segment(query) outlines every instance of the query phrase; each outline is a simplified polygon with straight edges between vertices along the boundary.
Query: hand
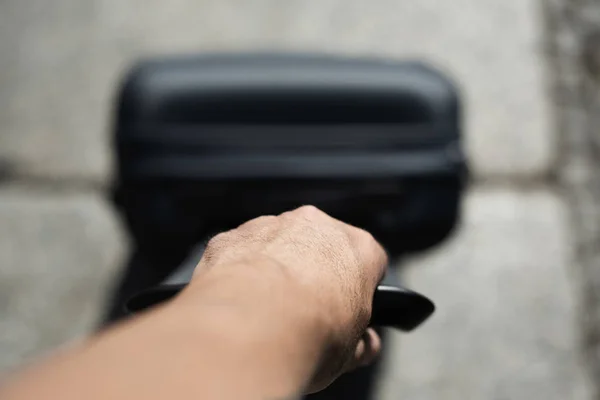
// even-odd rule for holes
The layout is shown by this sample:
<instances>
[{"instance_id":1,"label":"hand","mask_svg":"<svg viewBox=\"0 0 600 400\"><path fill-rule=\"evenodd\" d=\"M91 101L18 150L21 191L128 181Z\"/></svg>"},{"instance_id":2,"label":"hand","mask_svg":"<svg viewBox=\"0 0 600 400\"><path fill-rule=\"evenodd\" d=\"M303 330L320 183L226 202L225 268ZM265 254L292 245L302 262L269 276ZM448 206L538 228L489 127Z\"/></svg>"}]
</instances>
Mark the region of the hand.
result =
<instances>
[{"instance_id":1,"label":"hand","mask_svg":"<svg viewBox=\"0 0 600 400\"><path fill-rule=\"evenodd\" d=\"M368 328L374 292L387 264L385 252L367 232L335 220L313 207L304 207L278 216L259 217L211 240L190 284L175 299L114 327L75 347L55 355L0 385L0 399L20 400L44 397L66 399L161 400L167 398L272 399L298 395L303 390L314 391L324 388L343 372L372 360L380 350L381 342L374 332Z\"/></svg>"},{"instance_id":2,"label":"hand","mask_svg":"<svg viewBox=\"0 0 600 400\"><path fill-rule=\"evenodd\" d=\"M289 317L289 334L307 335L305 327L311 327L316 334L306 339L320 342L321 355L308 391L322 390L341 374L356 367L370 363L380 352L381 342L374 330L367 328L370 318L374 292L384 273L387 262L386 253L369 233L335 219L312 206L306 206L277 216L263 216L250 221L233 230L217 235L208 243L205 253L196 270L190 286L211 287L203 284L217 270L232 277L240 274L255 275L259 278L253 282L272 299L260 303L263 308L279 307L278 312L265 311Z\"/></svg>"}]
</instances>

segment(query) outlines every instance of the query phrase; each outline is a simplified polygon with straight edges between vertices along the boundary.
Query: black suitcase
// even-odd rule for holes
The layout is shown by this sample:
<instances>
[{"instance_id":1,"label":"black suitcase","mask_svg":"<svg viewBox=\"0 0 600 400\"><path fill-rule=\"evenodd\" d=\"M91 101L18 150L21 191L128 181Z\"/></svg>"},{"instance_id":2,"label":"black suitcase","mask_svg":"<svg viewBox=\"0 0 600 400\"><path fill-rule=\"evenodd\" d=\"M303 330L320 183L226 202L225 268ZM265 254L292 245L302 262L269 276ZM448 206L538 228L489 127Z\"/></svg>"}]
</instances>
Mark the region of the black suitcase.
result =
<instances>
[{"instance_id":1,"label":"black suitcase","mask_svg":"<svg viewBox=\"0 0 600 400\"><path fill-rule=\"evenodd\" d=\"M113 321L124 316L123 303L133 294L159 283L177 269L198 243L216 233L263 214L276 214L304 204L313 204L337 218L369 230L394 257L436 245L451 232L459 217L461 193L466 179L466 164L461 148L460 106L457 90L445 76L424 64L371 59L354 59L321 55L239 54L179 58L140 62L127 76L119 94L115 125L116 174L113 195L133 237L133 253L112 299L106 321ZM333 386L309 399L366 399L371 391L377 364L342 376Z\"/></svg>"},{"instance_id":2,"label":"black suitcase","mask_svg":"<svg viewBox=\"0 0 600 400\"><path fill-rule=\"evenodd\" d=\"M460 194L465 180L465 162L460 144L460 106L456 89L444 75L420 63L313 55L213 55L142 62L127 75L120 94L115 130L117 160L115 200L127 220L137 246L153 252L182 253L207 236L262 214L275 214L305 204L314 204L337 218L369 230L392 255L423 249L436 244L449 234L458 218Z\"/></svg>"}]
</instances>

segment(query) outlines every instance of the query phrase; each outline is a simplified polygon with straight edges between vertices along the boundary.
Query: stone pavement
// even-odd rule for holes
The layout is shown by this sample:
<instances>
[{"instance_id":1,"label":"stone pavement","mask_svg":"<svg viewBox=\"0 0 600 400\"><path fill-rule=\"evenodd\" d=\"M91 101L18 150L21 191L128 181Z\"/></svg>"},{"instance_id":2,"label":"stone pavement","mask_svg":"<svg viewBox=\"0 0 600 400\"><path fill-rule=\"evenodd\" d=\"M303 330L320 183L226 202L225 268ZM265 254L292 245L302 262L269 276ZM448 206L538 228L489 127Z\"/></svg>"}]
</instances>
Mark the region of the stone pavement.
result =
<instances>
[{"instance_id":1,"label":"stone pavement","mask_svg":"<svg viewBox=\"0 0 600 400\"><path fill-rule=\"evenodd\" d=\"M4 369L26 362L32 357L85 334L97 324L99 305L105 300L106 290L121 263L125 247L126 239L111 210L96 193L80 192L54 192L45 188L11 186L0 189L0 369Z\"/></svg>"},{"instance_id":2,"label":"stone pavement","mask_svg":"<svg viewBox=\"0 0 600 400\"><path fill-rule=\"evenodd\" d=\"M530 0L455 0L447 3L434 0L407 1L387 0L251 0L240 2L229 0L175 0L166 5L162 0L91 0L83 2L68 0L2 1L0 16L0 81L2 86L0 156L12 175L60 178L70 177L103 180L109 175L110 159L106 132L109 125L109 110L116 83L126 66L140 56L209 50L268 49L307 50L424 59L448 71L463 88L466 101L468 144L475 170L482 176L530 177L544 175L551 166L555 144L548 123L545 95L541 29L537 2Z\"/></svg>"},{"instance_id":3,"label":"stone pavement","mask_svg":"<svg viewBox=\"0 0 600 400\"><path fill-rule=\"evenodd\" d=\"M230 0L175 0L167 3L157 0L24 1L10 0L0 3L0 155L0 325L0 369L8 369L89 331L98 317L100 304L126 250L126 236L101 190L110 178L109 135L111 103L117 82L125 67L140 56L209 50L266 49L311 50L425 59L448 71L463 89L466 105L467 148L477 179L464 204L464 223L450 243L410 263L405 272L410 286L432 296L440 306L437 315L415 334L394 337L380 387L380 398L439 399L590 399L594 391L581 368L577 312L581 303L571 271L573 251L567 206L551 179L560 160L547 93L544 27L540 4L532 0L456 0L451 2L380 0L249 0L241 3Z\"/></svg>"},{"instance_id":4,"label":"stone pavement","mask_svg":"<svg viewBox=\"0 0 600 400\"><path fill-rule=\"evenodd\" d=\"M594 382L600 382L600 276L598 267L600 259L600 188L600 158L598 150L600 139L598 128L600 119L600 3L593 1L574 2L559 0L546 0L544 4L545 17L549 28L548 49L552 92L555 116L561 139L561 165L559 177L569 206L573 229L572 239L574 251L574 275L578 284L577 290L580 303L581 346L587 368ZM600 397L600 388L596 385L595 399Z\"/></svg>"},{"instance_id":5,"label":"stone pavement","mask_svg":"<svg viewBox=\"0 0 600 400\"><path fill-rule=\"evenodd\" d=\"M457 399L590 399L588 389L576 348L578 339L576 308L569 268L572 257L568 234L568 216L566 206L551 190L540 188L522 190L493 187L472 190L466 201L463 224L457 236L443 247L408 264L405 281L410 287L431 295L438 305L435 317L415 333L407 336L396 333L392 336L392 351L394 355L383 378L380 399Z\"/></svg>"}]
</instances>

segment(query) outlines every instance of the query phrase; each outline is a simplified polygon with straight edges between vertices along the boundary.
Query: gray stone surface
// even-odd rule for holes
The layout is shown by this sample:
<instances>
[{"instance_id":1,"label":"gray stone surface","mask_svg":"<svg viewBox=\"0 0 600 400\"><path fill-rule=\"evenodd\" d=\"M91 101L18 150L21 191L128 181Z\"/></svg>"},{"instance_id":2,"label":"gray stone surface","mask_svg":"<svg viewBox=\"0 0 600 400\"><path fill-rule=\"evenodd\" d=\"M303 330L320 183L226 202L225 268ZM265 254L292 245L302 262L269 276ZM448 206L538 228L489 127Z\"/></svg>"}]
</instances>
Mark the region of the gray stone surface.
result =
<instances>
[{"instance_id":1,"label":"gray stone surface","mask_svg":"<svg viewBox=\"0 0 600 400\"><path fill-rule=\"evenodd\" d=\"M575 2L561 0L545 0L544 5L547 29L547 43L553 91L553 109L562 146L560 177L574 227L572 239L575 244L574 275L577 279L578 289L582 312L579 322L582 329L582 346L584 350L586 364L595 386L595 398L600 398L600 246L600 158L599 154L600 136L598 130L600 119L600 2L587 0Z\"/></svg>"},{"instance_id":2,"label":"gray stone surface","mask_svg":"<svg viewBox=\"0 0 600 400\"><path fill-rule=\"evenodd\" d=\"M580 400L589 399L589 389L579 365L576 344L575 302L568 269L571 258L565 207L556 194L544 189L524 191L488 188L472 190L465 204L465 221L456 238L437 251L409 262L405 275L407 285L429 295L438 303L438 310L433 319L415 333L408 335L392 334L387 369L381 378L380 399L567 399ZM41 189L16 187L0 190L0 370L15 366L75 338L82 337L93 328L108 286L121 262L125 240L111 210L93 193L54 193Z\"/></svg>"},{"instance_id":3,"label":"gray stone surface","mask_svg":"<svg viewBox=\"0 0 600 400\"><path fill-rule=\"evenodd\" d=\"M556 161L561 162L575 234L572 238L565 207L557 194L542 187L525 191L512 187L474 189L465 204L465 222L455 239L433 253L410 262L406 270L407 285L432 296L440 307L434 318L413 335L393 335L387 369L380 384L381 399L589 399L598 392L583 373L577 348L578 329L582 327L585 361L596 382L600 380L598 239L600 235L597 143L600 36L596 34L600 12L597 1L545 0L545 22L540 17L539 2L532 0L456 0L452 2L379 0L184 0L82 1L6 0L0 6L0 177L35 177L36 186L47 178L63 184L53 192L48 186L0 187L0 372L89 332L93 327L110 282L121 263L126 241L111 209L91 190L63 183L77 180L105 182L110 172L109 130L111 102L119 76L132 61L142 56L216 50L280 49L426 59L451 74L463 89L466 101L467 148L478 176L516 179L545 177ZM548 112L544 57L549 56L555 108ZM555 138L549 122L556 116L561 137ZM568 151L556 154L560 143Z\"/></svg>"},{"instance_id":4,"label":"gray stone surface","mask_svg":"<svg viewBox=\"0 0 600 400\"><path fill-rule=\"evenodd\" d=\"M86 334L94 327L107 287L121 263L121 259L126 241L112 212L94 193L84 194L60 194L37 189L14 188L4 189L0 190L0 371L16 366L55 347Z\"/></svg>"},{"instance_id":5,"label":"gray stone surface","mask_svg":"<svg viewBox=\"0 0 600 400\"><path fill-rule=\"evenodd\" d=\"M468 148L479 175L517 175L529 177L546 173L554 157L555 142L547 123L537 1L531 0L459 0L444 2L434 0L410 1L382 0L255 0L240 2L229 0L138 0L134 1L104 0L79 1L67 0L8 0L0 3L0 158L8 173L49 177L69 177L104 180L109 173L110 160L108 135L110 100L121 72L133 60L143 55L217 50L262 49L313 50L427 59L446 70L463 86L467 105Z\"/></svg>"},{"instance_id":6,"label":"gray stone surface","mask_svg":"<svg viewBox=\"0 0 600 400\"><path fill-rule=\"evenodd\" d=\"M420 329L409 335L393 334L387 368L381 387L381 399L443 399L447 400L480 399L557 399L590 399L591 392L581 368L577 347L576 300L569 270L572 258L565 206L554 193L544 190L521 191L500 189L477 189L470 194L465 207L464 223L455 239L439 250L411 262L406 271L406 282L408 286L429 295L436 301L438 309L434 317Z\"/></svg>"}]
</instances>

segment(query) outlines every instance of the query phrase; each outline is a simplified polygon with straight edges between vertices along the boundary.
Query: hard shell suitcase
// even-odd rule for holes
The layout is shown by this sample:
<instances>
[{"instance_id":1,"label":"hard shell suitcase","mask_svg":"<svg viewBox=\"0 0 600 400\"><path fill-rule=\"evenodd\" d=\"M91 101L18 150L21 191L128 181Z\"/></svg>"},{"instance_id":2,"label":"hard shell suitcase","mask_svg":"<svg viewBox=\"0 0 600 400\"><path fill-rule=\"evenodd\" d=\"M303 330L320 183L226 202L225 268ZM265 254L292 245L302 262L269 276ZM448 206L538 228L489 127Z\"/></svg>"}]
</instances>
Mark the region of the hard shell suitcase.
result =
<instances>
[{"instance_id":1,"label":"hard shell suitcase","mask_svg":"<svg viewBox=\"0 0 600 400\"><path fill-rule=\"evenodd\" d=\"M314 55L282 54L234 54L186 57L140 62L126 77L119 97L115 125L115 141L117 160L115 199L127 220L137 246L155 251L184 250L213 233L236 226L244 221L263 214L276 214L304 204L313 204L337 218L369 230L394 255L430 247L445 238L457 222L461 190L465 180L466 165L460 145L460 104L456 88L443 74L421 63Z\"/></svg>"}]
</instances>

